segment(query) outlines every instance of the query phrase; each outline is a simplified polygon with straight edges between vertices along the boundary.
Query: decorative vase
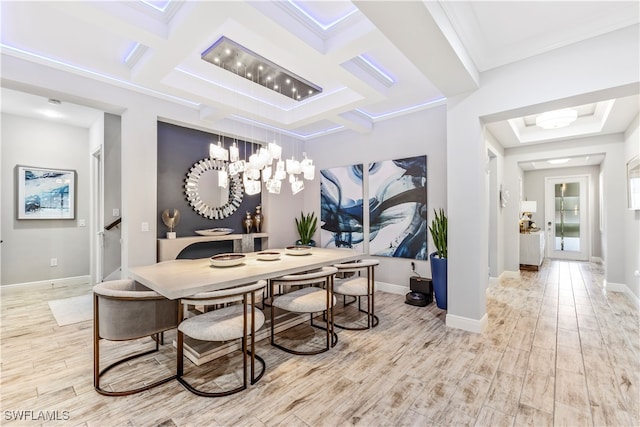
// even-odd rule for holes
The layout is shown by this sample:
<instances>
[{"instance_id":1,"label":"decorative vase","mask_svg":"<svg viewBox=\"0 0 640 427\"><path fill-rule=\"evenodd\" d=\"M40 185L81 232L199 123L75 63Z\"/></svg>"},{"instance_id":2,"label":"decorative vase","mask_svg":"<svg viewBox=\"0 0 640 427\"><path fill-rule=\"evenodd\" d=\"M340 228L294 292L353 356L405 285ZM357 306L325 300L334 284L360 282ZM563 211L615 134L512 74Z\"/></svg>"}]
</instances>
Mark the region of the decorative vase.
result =
<instances>
[{"instance_id":1,"label":"decorative vase","mask_svg":"<svg viewBox=\"0 0 640 427\"><path fill-rule=\"evenodd\" d=\"M253 223L255 227L257 233L260 233L264 218L262 213L261 212L261 206L259 205L257 206L256 207L256 211L253 217Z\"/></svg>"},{"instance_id":2,"label":"decorative vase","mask_svg":"<svg viewBox=\"0 0 640 427\"><path fill-rule=\"evenodd\" d=\"M447 310L447 258L439 258L436 251L429 255L430 260L432 277L433 287L435 295L437 307L444 310Z\"/></svg>"},{"instance_id":3,"label":"decorative vase","mask_svg":"<svg viewBox=\"0 0 640 427\"><path fill-rule=\"evenodd\" d=\"M251 216L251 213L247 211L245 219L243 221L243 225L246 232L247 233L251 233L251 231L253 224L253 220Z\"/></svg>"}]
</instances>

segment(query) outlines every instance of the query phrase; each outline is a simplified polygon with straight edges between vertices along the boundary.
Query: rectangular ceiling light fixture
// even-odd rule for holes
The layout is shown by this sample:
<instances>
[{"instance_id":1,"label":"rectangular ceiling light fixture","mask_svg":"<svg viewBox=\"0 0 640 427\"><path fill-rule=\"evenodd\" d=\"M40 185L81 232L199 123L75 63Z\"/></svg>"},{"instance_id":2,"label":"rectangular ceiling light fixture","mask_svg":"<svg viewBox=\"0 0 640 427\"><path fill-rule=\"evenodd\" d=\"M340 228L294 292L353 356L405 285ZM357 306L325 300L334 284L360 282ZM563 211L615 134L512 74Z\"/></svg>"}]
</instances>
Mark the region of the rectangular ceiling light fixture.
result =
<instances>
[{"instance_id":1,"label":"rectangular ceiling light fixture","mask_svg":"<svg viewBox=\"0 0 640 427\"><path fill-rule=\"evenodd\" d=\"M283 95L294 100L299 101L309 98L322 92L322 88L292 73L223 36L201 54L201 58L206 61Z\"/></svg>"}]
</instances>

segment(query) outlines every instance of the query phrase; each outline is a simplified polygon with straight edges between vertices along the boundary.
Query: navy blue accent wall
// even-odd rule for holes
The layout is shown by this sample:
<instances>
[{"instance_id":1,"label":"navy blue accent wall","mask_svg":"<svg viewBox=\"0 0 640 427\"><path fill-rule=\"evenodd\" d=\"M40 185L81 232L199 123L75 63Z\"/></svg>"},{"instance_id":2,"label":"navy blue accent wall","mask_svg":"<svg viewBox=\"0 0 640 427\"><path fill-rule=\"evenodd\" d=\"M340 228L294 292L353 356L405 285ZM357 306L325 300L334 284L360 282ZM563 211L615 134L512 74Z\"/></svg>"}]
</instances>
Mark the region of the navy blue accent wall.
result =
<instances>
[{"instance_id":1,"label":"navy blue accent wall","mask_svg":"<svg viewBox=\"0 0 640 427\"><path fill-rule=\"evenodd\" d=\"M162 122L158 122L158 158L157 219L158 238L166 237L167 228L162 221L161 214L164 209L178 209L182 215L176 230L178 237L191 236L196 235L195 230L222 227L234 228L234 233L243 233L242 221L247 211L254 213L256 206L261 204L261 194L250 196L244 194L242 203L236 212L229 217L221 220L212 220L202 217L193 210L187 201L184 191L184 184L186 176L191 167L200 160L208 156L210 143L219 141L218 135ZM251 153L257 151L258 145L238 140L238 145L241 159L247 159ZM228 148L234 141L230 138L222 138L223 145ZM215 248L217 243L213 243L207 253L219 253ZM221 252L227 252L229 248L225 246L220 248ZM201 256L189 256L185 253L185 257L195 258ZM247 152L245 158L245 148Z\"/></svg>"}]
</instances>

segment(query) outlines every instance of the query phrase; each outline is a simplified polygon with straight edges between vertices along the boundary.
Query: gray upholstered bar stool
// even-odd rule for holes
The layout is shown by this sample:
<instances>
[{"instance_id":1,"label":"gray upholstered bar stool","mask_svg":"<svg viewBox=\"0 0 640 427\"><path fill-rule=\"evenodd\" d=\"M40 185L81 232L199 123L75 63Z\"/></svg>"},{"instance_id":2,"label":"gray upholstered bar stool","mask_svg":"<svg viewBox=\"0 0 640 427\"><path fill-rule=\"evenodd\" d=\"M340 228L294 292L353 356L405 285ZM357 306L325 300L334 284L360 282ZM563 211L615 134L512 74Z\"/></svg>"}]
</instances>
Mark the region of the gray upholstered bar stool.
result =
<instances>
[{"instance_id":1,"label":"gray upholstered bar stool","mask_svg":"<svg viewBox=\"0 0 640 427\"><path fill-rule=\"evenodd\" d=\"M206 305L226 305L226 307L217 309L183 320L178 326L177 339L177 379L186 389L200 396L209 397L216 397L225 396L239 392L247 388L248 358L250 363L250 381L252 385L264 375L266 365L263 359L255 353L255 333L265 324L265 317L262 311L256 308L256 296L261 297L267 281L261 280L253 284L215 291L200 293L181 300L183 304ZM241 339L240 347L243 358L243 375L242 384L235 388L216 392L209 392L198 389L184 379L184 335L202 341L222 342ZM260 371L256 376L255 359L262 365ZM251 339L249 344L249 334Z\"/></svg>"},{"instance_id":2,"label":"gray upholstered bar stool","mask_svg":"<svg viewBox=\"0 0 640 427\"><path fill-rule=\"evenodd\" d=\"M162 384L174 379L175 375L168 376L145 385L134 389L119 391L112 391L104 390L99 383L103 374L115 367L136 358L150 354L159 350L160 336L163 332L176 327L178 322L178 300L169 300L139 283L133 280L124 279L104 282L98 284L93 288L94 300L94 388L100 394L112 396L120 396L134 394ZM100 340L105 339L111 341L126 341L139 339L150 335L155 341L155 348L144 352L131 355L115 362L100 371Z\"/></svg>"},{"instance_id":3,"label":"gray upholstered bar stool","mask_svg":"<svg viewBox=\"0 0 640 427\"><path fill-rule=\"evenodd\" d=\"M272 297L270 325L271 323L271 344L284 351L298 355L310 355L317 354L327 351L337 343L337 336L333 327L333 308L335 301L332 290L334 277L337 271L336 267L324 267L319 270L306 273L281 276L270 280L270 293ZM275 341L275 308L290 312L299 313L308 313L310 317L310 326L326 330L326 347L317 350L301 351L283 346ZM313 323L315 313L324 313L327 324L323 327ZM284 293L276 295L274 291L274 286L281 286ZM295 286L301 286L300 289L287 292L287 289Z\"/></svg>"},{"instance_id":4,"label":"gray upholstered bar stool","mask_svg":"<svg viewBox=\"0 0 640 427\"><path fill-rule=\"evenodd\" d=\"M374 272L375 268L380 262L375 259L365 259L355 262L344 263L334 265L340 273L354 273L358 276L340 279L336 279L334 285L334 294L343 296L344 309L357 301L358 305L358 311L366 314L367 320L367 326L350 326L343 324L336 323L335 326L345 329L352 330L360 330L369 329L378 325L379 320L375 313L374 297L375 287L375 281ZM367 297L367 310L362 310L361 299ZM346 296L354 297L352 301L346 302ZM366 277L361 275L366 269Z\"/></svg>"}]
</instances>

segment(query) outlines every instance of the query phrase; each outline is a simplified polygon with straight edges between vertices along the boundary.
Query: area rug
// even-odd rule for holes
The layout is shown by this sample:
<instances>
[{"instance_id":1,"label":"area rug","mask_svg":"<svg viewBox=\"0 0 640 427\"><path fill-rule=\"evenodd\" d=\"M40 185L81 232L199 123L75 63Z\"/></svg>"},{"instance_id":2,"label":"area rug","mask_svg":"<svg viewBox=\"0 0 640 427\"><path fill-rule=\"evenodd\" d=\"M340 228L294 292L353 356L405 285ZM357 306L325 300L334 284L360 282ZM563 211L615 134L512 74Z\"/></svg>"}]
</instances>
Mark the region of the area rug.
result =
<instances>
[{"instance_id":1,"label":"area rug","mask_svg":"<svg viewBox=\"0 0 640 427\"><path fill-rule=\"evenodd\" d=\"M56 321L59 326L64 326L90 320L93 318L93 294L88 294L64 299L52 300L48 302L51 311Z\"/></svg>"}]
</instances>

